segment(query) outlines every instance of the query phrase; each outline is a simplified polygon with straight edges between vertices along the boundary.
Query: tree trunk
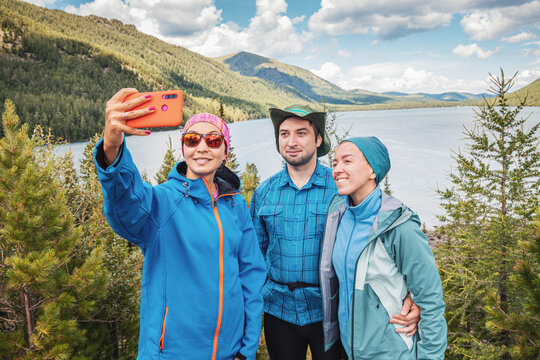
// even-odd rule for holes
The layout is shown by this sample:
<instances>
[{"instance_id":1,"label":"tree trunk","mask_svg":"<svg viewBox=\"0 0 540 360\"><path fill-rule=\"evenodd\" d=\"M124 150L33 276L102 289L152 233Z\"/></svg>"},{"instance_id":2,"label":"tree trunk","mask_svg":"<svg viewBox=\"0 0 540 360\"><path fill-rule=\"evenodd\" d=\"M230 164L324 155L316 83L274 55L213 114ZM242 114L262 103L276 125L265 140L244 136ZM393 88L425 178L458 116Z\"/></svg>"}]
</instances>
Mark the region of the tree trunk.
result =
<instances>
[{"instance_id":1,"label":"tree trunk","mask_svg":"<svg viewBox=\"0 0 540 360\"><path fill-rule=\"evenodd\" d=\"M114 358L116 359L120 359L121 353L120 345L119 336L118 319L114 321L113 330L113 335L114 341L113 339L114 345Z\"/></svg>"},{"instance_id":2,"label":"tree trunk","mask_svg":"<svg viewBox=\"0 0 540 360\"><path fill-rule=\"evenodd\" d=\"M30 308L30 304L28 292L26 286L23 286L22 291L22 296L24 301L26 316L27 333L28 339L29 348L32 348L33 344L32 341L33 329L32 318Z\"/></svg>"},{"instance_id":3,"label":"tree trunk","mask_svg":"<svg viewBox=\"0 0 540 360\"><path fill-rule=\"evenodd\" d=\"M508 310L507 281L508 277L507 260L507 249L509 237L507 230L507 205L506 182L508 175L508 160L505 147L499 151L503 152L502 163L501 195L501 203L502 225L501 243L499 245L501 248L500 265L499 288L501 303L501 308L506 314ZM503 124L501 131L501 143L506 144L506 126Z\"/></svg>"}]
</instances>

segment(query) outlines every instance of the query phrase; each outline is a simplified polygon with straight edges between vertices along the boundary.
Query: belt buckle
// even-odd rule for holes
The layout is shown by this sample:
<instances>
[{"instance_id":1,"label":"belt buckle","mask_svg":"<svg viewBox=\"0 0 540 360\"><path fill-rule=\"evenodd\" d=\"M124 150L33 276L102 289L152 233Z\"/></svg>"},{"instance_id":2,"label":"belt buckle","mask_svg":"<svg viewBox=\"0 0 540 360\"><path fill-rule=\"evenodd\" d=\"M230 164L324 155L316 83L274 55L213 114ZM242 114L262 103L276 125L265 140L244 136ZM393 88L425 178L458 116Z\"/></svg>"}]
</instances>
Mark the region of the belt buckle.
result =
<instances>
[{"instance_id":1,"label":"belt buckle","mask_svg":"<svg viewBox=\"0 0 540 360\"><path fill-rule=\"evenodd\" d=\"M287 284L288 287L291 292L292 292L296 289L299 288L299 285L297 280L296 282L290 283Z\"/></svg>"}]
</instances>

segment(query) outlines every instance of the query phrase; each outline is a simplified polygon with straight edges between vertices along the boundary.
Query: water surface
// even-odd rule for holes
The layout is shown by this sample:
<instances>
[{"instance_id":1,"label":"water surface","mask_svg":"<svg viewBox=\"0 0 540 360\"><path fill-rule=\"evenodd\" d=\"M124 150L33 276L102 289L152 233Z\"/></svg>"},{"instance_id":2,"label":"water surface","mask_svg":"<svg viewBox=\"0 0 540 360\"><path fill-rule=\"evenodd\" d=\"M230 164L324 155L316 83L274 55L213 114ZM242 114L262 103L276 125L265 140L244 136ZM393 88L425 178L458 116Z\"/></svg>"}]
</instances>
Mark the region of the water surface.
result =
<instances>
[{"instance_id":1,"label":"water surface","mask_svg":"<svg viewBox=\"0 0 540 360\"><path fill-rule=\"evenodd\" d=\"M388 176L391 190L393 194L418 213L422 221L430 228L439 224L436 216L442 214L435 191L436 187L443 188L449 185L448 174L455 163L452 159L452 151L466 150L466 144L463 133L464 127L473 128L475 113L473 107L452 107L374 111L365 111L338 113L336 122L340 133L350 128L349 136L377 136L389 149L392 166ZM246 162L253 162L257 167L262 181L283 168L283 161L276 149L273 127L269 118L230 124L231 142L241 170L245 169ZM137 167L152 179L160 166L166 151L169 136L180 157L180 131L153 132L149 137L127 137L126 143L132 154ZM528 124L540 122L540 107L530 107L523 110L521 114L525 117L531 114ZM76 159L79 159L86 143L74 143L69 145ZM327 161L326 157L321 161Z\"/></svg>"}]
</instances>

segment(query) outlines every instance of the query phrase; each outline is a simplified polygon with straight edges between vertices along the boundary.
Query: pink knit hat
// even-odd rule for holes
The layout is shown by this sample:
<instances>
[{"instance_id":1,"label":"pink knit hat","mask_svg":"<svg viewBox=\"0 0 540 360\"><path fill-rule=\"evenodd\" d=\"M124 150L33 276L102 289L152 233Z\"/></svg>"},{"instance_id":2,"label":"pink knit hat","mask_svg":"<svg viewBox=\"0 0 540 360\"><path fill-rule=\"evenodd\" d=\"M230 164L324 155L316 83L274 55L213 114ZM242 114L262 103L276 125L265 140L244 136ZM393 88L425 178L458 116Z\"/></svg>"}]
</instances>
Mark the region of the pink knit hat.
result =
<instances>
[{"instance_id":1,"label":"pink knit hat","mask_svg":"<svg viewBox=\"0 0 540 360\"><path fill-rule=\"evenodd\" d=\"M191 126L197 123L202 122L206 122L212 124L217 127L223 136L226 144L226 153L227 155L230 148L230 139L229 130L225 122L220 118L212 114L208 113L197 114L192 116L186 123L183 130L183 133L186 133Z\"/></svg>"}]
</instances>

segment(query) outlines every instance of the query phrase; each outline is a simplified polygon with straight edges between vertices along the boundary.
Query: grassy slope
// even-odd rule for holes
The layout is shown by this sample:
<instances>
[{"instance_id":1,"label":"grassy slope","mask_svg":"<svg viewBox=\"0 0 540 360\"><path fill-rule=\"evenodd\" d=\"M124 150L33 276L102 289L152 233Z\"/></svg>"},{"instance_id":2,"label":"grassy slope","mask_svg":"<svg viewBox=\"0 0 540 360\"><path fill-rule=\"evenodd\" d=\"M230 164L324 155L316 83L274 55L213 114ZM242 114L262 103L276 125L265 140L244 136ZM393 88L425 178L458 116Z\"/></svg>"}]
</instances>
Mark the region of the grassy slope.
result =
<instances>
[{"instance_id":1,"label":"grassy slope","mask_svg":"<svg viewBox=\"0 0 540 360\"><path fill-rule=\"evenodd\" d=\"M540 79L537 79L528 85L520 89L510 93L507 98L510 105L517 105L520 100L526 99L526 106L540 106ZM485 102L482 98L481 100L472 100L460 102L457 104L464 106L476 106L481 105ZM495 98L487 100L490 101L495 101Z\"/></svg>"},{"instance_id":2,"label":"grassy slope","mask_svg":"<svg viewBox=\"0 0 540 360\"><path fill-rule=\"evenodd\" d=\"M540 78L530 84L512 93L510 97L513 101L518 100L515 98L524 99L526 95L526 104L530 106L540 106Z\"/></svg>"}]
</instances>

